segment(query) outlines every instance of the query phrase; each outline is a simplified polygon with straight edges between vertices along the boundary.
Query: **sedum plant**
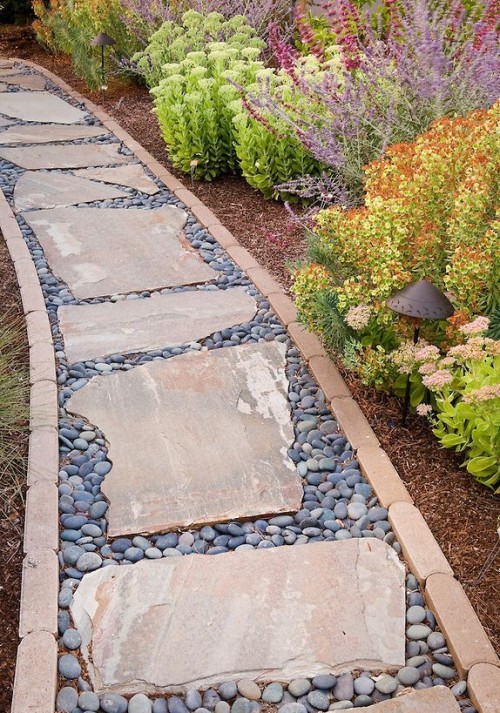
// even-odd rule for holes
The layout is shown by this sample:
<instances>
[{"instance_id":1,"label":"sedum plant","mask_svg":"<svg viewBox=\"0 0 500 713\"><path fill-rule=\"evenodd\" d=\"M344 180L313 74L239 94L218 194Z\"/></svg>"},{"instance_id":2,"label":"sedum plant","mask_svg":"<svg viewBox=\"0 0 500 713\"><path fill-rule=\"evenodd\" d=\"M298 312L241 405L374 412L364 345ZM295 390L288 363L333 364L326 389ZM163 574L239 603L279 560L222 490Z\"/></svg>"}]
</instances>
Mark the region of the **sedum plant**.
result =
<instances>
[{"instance_id":1,"label":"sedum plant","mask_svg":"<svg viewBox=\"0 0 500 713\"><path fill-rule=\"evenodd\" d=\"M182 62L190 52L204 52L212 42L223 42L233 49L257 48L261 51L266 45L257 35L255 30L248 23L245 17L239 15L226 20L222 14L214 12L204 15L193 10L187 10L179 22L172 20L164 22L161 26L150 38L149 43L145 49L133 55L131 61L135 66L135 71L142 75L147 85L151 88L159 85L164 76L163 66Z\"/></svg>"},{"instance_id":2,"label":"sedum plant","mask_svg":"<svg viewBox=\"0 0 500 713\"><path fill-rule=\"evenodd\" d=\"M162 69L164 76L159 85L151 90L160 127L173 165L187 173L191 172L196 178L210 180L219 175L236 171L238 163L233 140L233 102L238 96L238 90L229 81L246 84L254 82L256 72L262 68L262 62L258 59L261 49L252 47L241 49L224 42L211 42L204 51L189 52L181 62L165 64Z\"/></svg>"},{"instance_id":3,"label":"sedum plant","mask_svg":"<svg viewBox=\"0 0 500 713\"><path fill-rule=\"evenodd\" d=\"M463 464L478 481L500 493L500 341L483 336L489 325L489 319L480 317L462 326L460 331L465 337L464 343L451 347L443 357L427 350L428 356L419 366L419 372L424 386L432 392L432 404L423 404L416 409L422 415L428 416L433 426L433 432L444 448L453 448L466 456Z\"/></svg>"},{"instance_id":4,"label":"sedum plant","mask_svg":"<svg viewBox=\"0 0 500 713\"><path fill-rule=\"evenodd\" d=\"M267 198L287 198L294 201L297 197L280 189L280 185L298 177L318 174L321 170L321 165L304 147L293 134L286 123L278 119L271 114L254 113L244 99L234 103L233 133L236 153L243 176L250 185L258 190ZM246 86L245 91L252 92L258 91L259 84L266 83L274 95L278 94L285 100L291 102L301 98L294 93L288 75L282 71L278 73L271 69L265 69L258 72L256 76L257 84Z\"/></svg>"}]
</instances>

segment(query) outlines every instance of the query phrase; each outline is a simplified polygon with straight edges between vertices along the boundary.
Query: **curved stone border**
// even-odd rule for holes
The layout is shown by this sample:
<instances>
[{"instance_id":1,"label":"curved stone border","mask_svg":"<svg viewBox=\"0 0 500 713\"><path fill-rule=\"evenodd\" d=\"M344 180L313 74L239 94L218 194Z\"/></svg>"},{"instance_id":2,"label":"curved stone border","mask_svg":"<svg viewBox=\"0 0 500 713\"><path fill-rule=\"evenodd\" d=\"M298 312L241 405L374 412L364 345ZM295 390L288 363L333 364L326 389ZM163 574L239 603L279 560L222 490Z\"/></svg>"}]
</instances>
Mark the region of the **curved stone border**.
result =
<instances>
[{"instance_id":1,"label":"curved stone border","mask_svg":"<svg viewBox=\"0 0 500 713\"><path fill-rule=\"evenodd\" d=\"M37 274L28 248L4 194L0 190L0 227L16 271L26 323L29 348L30 380L30 428L24 539L19 634L21 640L18 650L11 713L25 713L30 710L39 713L53 713L57 680L57 602L59 579L57 552L58 546L58 495L57 486L59 453L58 448L58 415L54 352L51 331Z\"/></svg>"},{"instance_id":2,"label":"curved stone border","mask_svg":"<svg viewBox=\"0 0 500 713\"><path fill-rule=\"evenodd\" d=\"M500 708L500 662L487 635L441 549L397 472L335 366L317 337L306 330L298 323L295 305L278 282L255 261L253 257L205 205L105 112L50 71L30 61L11 58L12 62L21 62L40 72L88 109L111 132L131 150L140 161L176 195L246 273L275 311L303 356L324 393L341 428L357 452L361 470L372 486L381 504L389 509L389 519L401 545L404 556L425 592L426 598L433 607L461 676L470 678L472 699L480 713L492 713ZM19 647L12 713L24 713L31 708L38 713L53 713L54 708L57 649L53 636L55 604L49 603L38 620L37 627L25 635ZM8 205L0 205L0 228L4 214L13 232L12 219L27 252L18 251L17 262L25 261L27 288L20 283L25 313L46 311L35 270L29 268L25 257L31 258ZM30 341L30 355L36 358L33 381L52 383L52 369L43 359L53 360L52 341L49 328L50 357L44 340L33 354ZM45 554L53 552L50 532L57 531L57 505L51 505L49 491L40 489L32 499L34 508L45 502L48 535L45 539ZM49 585L57 576L57 558L54 553L43 584L42 594L57 600L57 594L51 595L53 585ZM24 577L22 601L28 603L27 597L35 594L34 578ZM56 466L46 482L55 486L58 470ZM42 685L44 698L42 702L41 690L34 680L35 675ZM28 567L29 557L38 555L34 552L26 555L24 567ZM33 457L42 452L39 441ZM54 449L46 444L52 458ZM46 426L47 433L52 433L52 426ZM30 510L27 506L26 522L30 516ZM29 686L24 675L29 671ZM55 417L57 422L57 407L54 400ZM40 664L30 667L31 660Z\"/></svg>"}]
</instances>

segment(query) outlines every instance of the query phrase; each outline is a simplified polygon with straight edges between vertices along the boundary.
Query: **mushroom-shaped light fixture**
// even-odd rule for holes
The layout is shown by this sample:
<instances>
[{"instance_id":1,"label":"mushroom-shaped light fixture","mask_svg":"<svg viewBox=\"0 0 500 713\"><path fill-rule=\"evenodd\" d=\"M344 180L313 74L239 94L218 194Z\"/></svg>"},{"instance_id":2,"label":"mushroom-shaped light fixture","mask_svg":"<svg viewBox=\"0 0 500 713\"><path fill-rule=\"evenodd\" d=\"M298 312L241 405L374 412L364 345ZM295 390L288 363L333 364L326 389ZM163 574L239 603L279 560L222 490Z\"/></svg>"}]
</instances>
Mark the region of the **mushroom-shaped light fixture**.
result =
<instances>
[{"instance_id":1,"label":"mushroom-shaped light fixture","mask_svg":"<svg viewBox=\"0 0 500 713\"><path fill-rule=\"evenodd\" d=\"M102 80L101 88L104 101L105 92L107 88L106 83L105 71L104 58L104 47L109 46L116 44L116 41L106 33L102 32L92 39L92 46L101 47L101 82Z\"/></svg>"},{"instance_id":2,"label":"mushroom-shaped light fixture","mask_svg":"<svg viewBox=\"0 0 500 713\"><path fill-rule=\"evenodd\" d=\"M432 283L425 279L410 284L397 292L387 300L387 306L398 314L412 318L414 322L414 330L413 341L415 345L418 341L420 328L419 320L425 319L434 320L442 320L452 316L455 310L449 299ZM410 374L408 374L403 410L402 425L406 422L410 398Z\"/></svg>"}]
</instances>

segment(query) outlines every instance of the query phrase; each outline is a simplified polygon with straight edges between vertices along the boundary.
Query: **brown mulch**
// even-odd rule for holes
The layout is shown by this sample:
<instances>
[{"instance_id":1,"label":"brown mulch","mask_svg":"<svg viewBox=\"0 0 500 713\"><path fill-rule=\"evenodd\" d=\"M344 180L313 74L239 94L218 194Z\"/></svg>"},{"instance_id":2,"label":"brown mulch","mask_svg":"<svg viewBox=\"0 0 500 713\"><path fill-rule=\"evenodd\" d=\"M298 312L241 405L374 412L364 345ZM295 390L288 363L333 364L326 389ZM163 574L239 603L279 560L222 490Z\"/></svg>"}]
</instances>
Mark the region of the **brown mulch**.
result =
<instances>
[{"instance_id":1,"label":"brown mulch","mask_svg":"<svg viewBox=\"0 0 500 713\"><path fill-rule=\"evenodd\" d=\"M21 492L13 496L2 496L0 520L0 622L0 711L8 711L10 707L10 700L14 676L14 671L18 641L19 606L20 600L22 561L22 535L24 523L24 496ZM0 314L9 316L13 321L22 320L23 316L20 296L14 269L3 237L0 232ZM20 457L27 458L28 441L27 432L11 434L17 446L17 452ZM28 364L28 350L25 334L25 363ZM3 469L0 463L0 475Z\"/></svg>"},{"instance_id":2,"label":"brown mulch","mask_svg":"<svg viewBox=\"0 0 500 713\"><path fill-rule=\"evenodd\" d=\"M425 420L414 417L409 418L406 429L400 426L400 401L364 386L352 374L344 372L344 376L384 448L388 453L465 589L496 649L500 653L500 618L497 611L500 598L500 547L494 560L484 572L483 566L499 539L497 533L500 499L478 484L460 466L460 459L453 453L439 448ZM146 88L111 81L104 108L142 145L212 209L222 222L254 256L266 268L287 288L291 285L287 264L303 257L306 243L300 230L291 226L283 204L265 200L238 177L226 177L213 182L190 185L190 179L170 167L157 123L151 115L151 102ZM7 32L0 32L0 55L30 59L53 71L83 94L98 103L102 100L99 93L89 91L81 80L73 75L69 58L49 55L36 44L29 28L12 28Z\"/></svg>"}]
</instances>

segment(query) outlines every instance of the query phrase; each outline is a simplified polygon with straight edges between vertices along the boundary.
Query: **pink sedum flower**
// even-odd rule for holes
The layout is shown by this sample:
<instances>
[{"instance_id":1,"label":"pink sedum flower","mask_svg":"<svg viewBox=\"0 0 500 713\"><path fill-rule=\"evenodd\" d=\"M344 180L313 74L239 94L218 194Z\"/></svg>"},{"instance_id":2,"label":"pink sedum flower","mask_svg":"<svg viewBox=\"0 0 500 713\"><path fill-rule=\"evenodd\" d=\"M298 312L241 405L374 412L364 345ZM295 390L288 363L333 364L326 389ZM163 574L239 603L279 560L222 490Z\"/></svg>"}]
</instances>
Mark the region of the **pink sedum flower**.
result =
<instances>
[{"instance_id":1,"label":"pink sedum flower","mask_svg":"<svg viewBox=\"0 0 500 713\"><path fill-rule=\"evenodd\" d=\"M484 333L489 327L490 321L487 317L481 316L477 316L473 321L466 324L460 327L459 331L467 335L476 335Z\"/></svg>"},{"instance_id":2,"label":"pink sedum flower","mask_svg":"<svg viewBox=\"0 0 500 713\"><path fill-rule=\"evenodd\" d=\"M425 344L424 346L416 347L414 356L417 361L427 362L430 361L434 361L438 359L440 355L440 351L438 347L434 345L430 344Z\"/></svg>"},{"instance_id":3,"label":"pink sedum flower","mask_svg":"<svg viewBox=\"0 0 500 713\"><path fill-rule=\"evenodd\" d=\"M440 369L429 375L423 377L422 381L423 385L431 390L441 390L445 386L451 383L453 379L453 375L448 370L444 369Z\"/></svg>"},{"instance_id":4,"label":"pink sedum flower","mask_svg":"<svg viewBox=\"0 0 500 713\"><path fill-rule=\"evenodd\" d=\"M433 411L432 406L429 404L420 404L416 407L416 411L418 415L422 416L426 416Z\"/></svg>"},{"instance_id":5,"label":"pink sedum flower","mask_svg":"<svg viewBox=\"0 0 500 713\"><path fill-rule=\"evenodd\" d=\"M372 311L371 307L365 304L360 304L349 309L345 317L345 321L348 325L348 326L357 331L364 329L368 324Z\"/></svg>"},{"instance_id":6,"label":"pink sedum flower","mask_svg":"<svg viewBox=\"0 0 500 713\"><path fill-rule=\"evenodd\" d=\"M495 384L491 385L487 385L483 386L478 389L473 390L468 393L464 395L463 400L466 403L477 403L491 400L495 399L500 398L500 384Z\"/></svg>"}]
</instances>

